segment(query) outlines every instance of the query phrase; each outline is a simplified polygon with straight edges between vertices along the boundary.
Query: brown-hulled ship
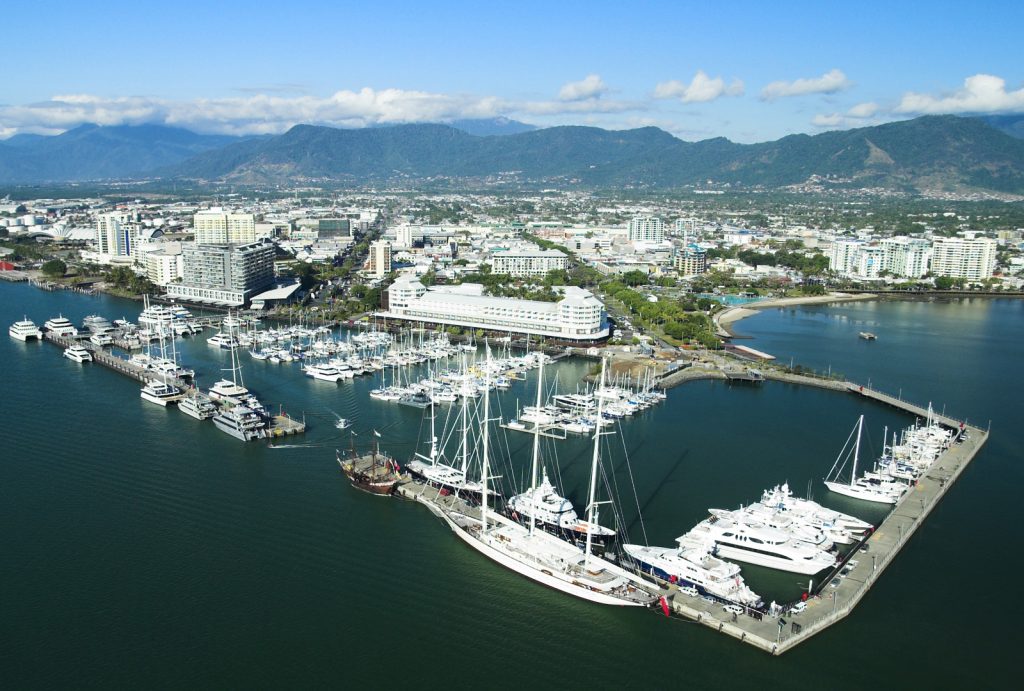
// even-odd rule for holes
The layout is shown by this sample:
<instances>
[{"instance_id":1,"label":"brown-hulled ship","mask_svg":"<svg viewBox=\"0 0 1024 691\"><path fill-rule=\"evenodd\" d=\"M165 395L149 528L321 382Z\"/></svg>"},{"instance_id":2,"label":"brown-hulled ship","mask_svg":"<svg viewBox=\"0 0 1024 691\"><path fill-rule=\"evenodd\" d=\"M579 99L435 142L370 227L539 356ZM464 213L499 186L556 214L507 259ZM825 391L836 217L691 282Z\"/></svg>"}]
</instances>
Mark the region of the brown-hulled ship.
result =
<instances>
[{"instance_id":1,"label":"brown-hulled ship","mask_svg":"<svg viewBox=\"0 0 1024 691\"><path fill-rule=\"evenodd\" d=\"M397 462L387 455L379 452L375 443L373 451L367 454L356 455L353 449L347 457L336 451L336 458L343 472L355 487L372 494L385 495L391 494L401 477L400 468Z\"/></svg>"}]
</instances>

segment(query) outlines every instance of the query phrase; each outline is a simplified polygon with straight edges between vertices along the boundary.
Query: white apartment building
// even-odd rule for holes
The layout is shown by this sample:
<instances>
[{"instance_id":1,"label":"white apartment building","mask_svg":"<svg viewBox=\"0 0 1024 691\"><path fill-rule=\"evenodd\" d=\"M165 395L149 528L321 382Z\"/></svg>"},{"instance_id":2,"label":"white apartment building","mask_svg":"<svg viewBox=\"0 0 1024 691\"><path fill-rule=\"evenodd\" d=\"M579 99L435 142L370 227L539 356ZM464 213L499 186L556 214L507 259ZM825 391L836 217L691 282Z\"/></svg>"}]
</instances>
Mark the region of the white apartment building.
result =
<instances>
[{"instance_id":1,"label":"white apartment building","mask_svg":"<svg viewBox=\"0 0 1024 691\"><path fill-rule=\"evenodd\" d=\"M569 265L568 256L562 252L554 249L544 250L523 250L512 249L494 252L492 256L492 274L506 274L517 277L544 276L551 270L567 269Z\"/></svg>"},{"instance_id":2,"label":"white apartment building","mask_svg":"<svg viewBox=\"0 0 1024 691\"><path fill-rule=\"evenodd\" d=\"M605 340L610 333L604 304L588 291L572 286L563 288L563 297L557 303L486 296L481 284L465 284L427 288L415 278L402 276L387 291L387 311L379 313L381 317L421 323L427 325L449 325L495 332L547 337L567 342L591 342Z\"/></svg>"},{"instance_id":3,"label":"white apartment building","mask_svg":"<svg viewBox=\"0 0 1024 691\"><path fill-rule=\"evenodd\" d=\"M984 237L954 237L952 238L937 238L933 241L931 270L934 275L973 280L981 280L991 277L996 266L997 240Z\"/></svg>"},{"instance_id":4,"label":"white apartment building","mask_svg":"<svg viewBox=\"0 0 1024 691\"><path fill-rule=\"evenodd\" d=\"M390 242L385 240L377 240L370 244L366 268L374 277L381 278L391 272L392 268L392 246Z\"/></svg>"},{"instance_id":5,"label":"white apartment building","mask_svg":"<svg viewBox=\"0 0 1024 691\"><path fill-rule=\"evenodd\" d=\"M859 240L837 239L833 242L830 252L830 262L829 269L841 274L852 274L856 265L856 257L860 249L867 244Z\"/></svg>"},{"instance_id":6,"label":"white apartment building","mask_svg":"<svg viewBox=\"0 0 1024 691\"><path fill-rule=\"evenodd\" d=\"M182 278L183 272L183 255L179 244L176 251L170 247L147 252L144 257L144 264L147 277L154 283L159 286L165 287Z\"/></svg>"},{"instance_id":7,"label":"white apartment building","mask_svg":"<svg viewBox=\"0 0 1024 691\"><path fill-rule=\"evenodd\" d=\"M129 223L129 217L125 214L118 212L114 212L97 215L95 241L96 251L99 255L120 256L130 256L132 252L132 228Z\"/></svg>"},{"instance_id":8,"label":"white apartment building","mask_svg":"<svg viewBox=\"0 0 1024 691\"><path fill-rule=\"evenodd\" d=\"M245 244L252 243L260 239L255 222L255 216L250 213L237 213L225 210L219 207L198 211L193 218L193 225L196 244ZM266 233L266 227L261 223L261 231Z\"/></svg>"},{"instance_id":9,"label":"white apartment building","mask_svg":"<svg viewBox=\"0 0 1024 691\"><path fill-rule=\"evenodd\" d=\"M855 255L855 263L853 273L859 277L871 279L875 278L879 278L880 272L884 270L886 265L884 250L879 246L863 245Z\"/></svg>"},{"instance_id":10,"label":"white apartment building","mask_svg":"<svg viewBox=\"0 0 1024 691\"><path fill-rule=\"evenodd\" d=\"M883 268L896 276L918 279L928 273L932 254L932 247L929 241L922 239L910 238L903 235L882 240L879 244L883 251Z\"/></svg>"},{"instance_id":11,"label":"white apartment building","mask_svg":"<svg viewBox=\"0 0 1024 691\"><path fill-rule=\"evenodd\" d=\"M665 237L663 219L656 217L644 216L633 218L629 224L629 241L639 241L659 243L663 242Z\"/></svg>"}]
</instances>

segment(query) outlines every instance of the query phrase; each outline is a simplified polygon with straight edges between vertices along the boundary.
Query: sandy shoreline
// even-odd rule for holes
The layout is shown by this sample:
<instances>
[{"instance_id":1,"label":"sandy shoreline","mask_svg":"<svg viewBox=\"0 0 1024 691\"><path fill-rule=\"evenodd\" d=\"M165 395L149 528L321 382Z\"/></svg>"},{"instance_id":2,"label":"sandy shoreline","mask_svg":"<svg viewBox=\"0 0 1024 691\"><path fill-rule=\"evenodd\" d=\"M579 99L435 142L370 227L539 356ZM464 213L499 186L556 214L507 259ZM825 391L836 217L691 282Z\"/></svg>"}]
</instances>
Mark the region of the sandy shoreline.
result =
<instances>
[{"instance_id":1,"label":"sandy shoreline","mask_svg":"<svg viewBox=\"0 0 1024 691\"><path fill-rule=\"evenodd\" d=\"M868 293L862 294L834 293L828 295L771 299L736 307L732 307L721 312L715 316L714 321L720 331L733 335L730 326L738 321L754 315L760 311L766 309L791 306L856 301L877 299L877 295Z\"/></svg>"}]
</instances>

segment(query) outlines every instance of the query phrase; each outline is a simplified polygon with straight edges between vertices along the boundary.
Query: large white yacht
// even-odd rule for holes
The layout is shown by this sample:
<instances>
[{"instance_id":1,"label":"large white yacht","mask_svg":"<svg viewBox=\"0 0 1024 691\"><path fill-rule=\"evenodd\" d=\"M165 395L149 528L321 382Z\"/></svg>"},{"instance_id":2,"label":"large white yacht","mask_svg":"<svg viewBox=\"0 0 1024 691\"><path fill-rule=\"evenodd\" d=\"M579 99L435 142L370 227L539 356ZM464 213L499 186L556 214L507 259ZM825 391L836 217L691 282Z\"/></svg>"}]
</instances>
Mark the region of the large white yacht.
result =
<instances>
[{"instance_id":1,"label":"large white yacht","mask_svg":"<svg viewBox=\"0 0 1024 691\"><path fill-rule=\"evenodd\" d=\"M845 532L858 539L873 529L872 524L845 513L826 508L811 500L794 496L788 484L788 482L763 492L759 504L772 510L786 514L820 528L829 534L837 530ZM842 542L834 537L837 542Z\"/></svg>"},{"instance_id":2,"label":"large white yacht","mask_svg":"<svg viewBox=\"0 0 1024 691\"><path fill-rule=\"evenodd\" d=\"M190 416L200 420L205 420L214 417L218 411L217 405L208 397L204 395L197 390L188 391L178 404L179 410Z\"/></svg>"},{"instance_id":3,"label":"large white yacht","mask_svg":"<svg viewBox=\"0 0 1024 691\"><path fill-rule=\"evenodd\" d=\"M255 411L243 405L224 406L213 418L214 423L218 429L242 441L248 441L266 437L266 424L263 418Z\"/></svg>"},{"instance_id":4,"label":"large white yacht","mask_svg":"<svg viewBox=\"0 0 1024 691\"><path fill-rule=\"evenodd\" d=\"M834 542L821 529L797 520L784 514L770 510L755 504L734 511L710 508L709 513L720 518L755 527L764 527L776 529L784 533L792 539L818 548L827 551L833 547Z\"/></svg>"},{"instance_id":5,"label":"large white yacht","mask_svg":"<svg viewBox=\"0 0 1024 691\"><path fill-rule=\"evenodd\" d=\"M23 341L34 340L42 340L42 331L30 320L27 317L22 320L14 323L9 327L9 335L13 338Z\"/></svg>"},{"instance_id":6,"label":"large white yacht","mask_svg":"<svg viewBox=\"0 0 1024 691\"><path fill-rule=\"evenodd\" d=\"M782 570L808 575L813 575L836 564L835 555L798 540L775 528L748 525L715 515L698 524L691 532L676 540L681 544L688 538L700 541L711 540L717 545L717 554L722 557Z\"/></svg>"},{"instance_id":7,"label":"large white yacht","mask_svg":"<svg viewBox=\"0 0 1024 691\"><path fill-rule=\"evenodd\" d=\"M336 382L344 377L338 367L330 364L312 364L303 368L306 375L317 380L332 382Z\"/></svg>"},{"instance_id":8,"label":"large white yacht","mask_svg":"<svg viewBox=\"0 0 1024 691\"><path fill-rule=\"evenodd\" d=\"M44 328L49 332L57 336L74 338L78 336L78 330L69 319L59 315L58 317L47 320L44 324Z\"/></svg>"},{"instance_id":9,"label":"large white yacht","mask_svg":"<svg viewBox=\"0 0 1024 691\"><path fill-rule=\"evenodd\" d=\"M579 517L570 500L560 495L550 481L545 468L542 474L542 480L540 484L510 498L507 504L508 513L514 519L527 524L531 519L537 521L538 525L549 532L574 541L586 540L588 531L594 543L605 544L615 536L616 531L604 526L591 524Z\"/></svg>"},{"instance_id":10,"label":"large white yacht","mask_svg":"<svg viewBox=\"0 0 1024 691\"><path fill-rule=\"evenodd\" d=\"M909 487L905 483L888 480L883 480L876 477L857 477L857 469L861 436L864 416L861 415L851 434L824 481L827 488L835 493L873 503L896 504ZM839 476L843 471L849 458L847 451L854 433L856 433L856 440L852 452L852 465L849 482L840 481Z\"/></svg>"},{"instance_id":11,"label":"large white yacht","mask_svg":"<svg viewBox=\"0 0 1024 691\"><path fill-rule=\"evenodd\" d=\"M63 355L64 357L80 363L89 362L94 360L92 353L84 347L76 344L68 347L64 350Z\"/></svg>"},{"instance_id":12,"label":"large white yacht","mask_svg":"<svg viewBox=\"0 0 1024 691\"><path fill-rule=\"evenodd\" d=\"M709 595L716 598L748 607L759 607L763 600L745 584L738 565L725 561L714 556L714 545L690 539L681 540L677 548L653 547L631 544L624 545L623 549L634 562L639 570L672 585L695 588L701 595Z\"/></svg>"},{"instance_id":13,"label":"large white yacht","mask_svg":"<svg viewBox=\"0 0 1024 691\"><path fill-rule=\"evenodd\" d=\"M226 334L219 331L217 334L207 339L207 343L212 346L228 349L237 348L240 344L238 338L231 334Z\"/></svg>"}]
</instances>

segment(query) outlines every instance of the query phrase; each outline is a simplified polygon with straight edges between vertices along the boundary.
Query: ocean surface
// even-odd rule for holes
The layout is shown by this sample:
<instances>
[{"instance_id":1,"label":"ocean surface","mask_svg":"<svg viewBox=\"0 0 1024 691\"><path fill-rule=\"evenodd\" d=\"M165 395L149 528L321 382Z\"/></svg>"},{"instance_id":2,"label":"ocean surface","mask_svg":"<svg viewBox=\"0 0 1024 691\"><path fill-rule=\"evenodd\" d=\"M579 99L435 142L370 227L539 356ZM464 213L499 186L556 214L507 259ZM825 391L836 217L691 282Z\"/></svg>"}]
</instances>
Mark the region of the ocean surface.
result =
<instances>
[{"instance_id":1,"label":"ocean surface","mask_svg":"<svg viewBox=\"0 0 1024 691\"><path fill-rule=\"evenodd\" d=\"M0 338L0 414L4 435L0 466L0 631L0 676L6 688L113 687L281 688L356 684L403 687L728 688L1000 687L1013 679L1017 575L1024 530L1017 512L1021 482L1020 344L1024 338L1024 301L968 300L947 302L872 302L768 311L735 325L753 347L812 368L835 371L992 428L990 442L851 616L778 659L693 624L649 611L613 609L576 600L507 571L466 547L421 505L359 493L340 474L333 455L351 439L333 426L337 414L351 419L363 444L379 430L383 447L404 461L429 437L420 411L368 399L379 377L332 384L310 380L296 367L242 359L244 380L267 404L307 420L309 432L277 444L242 443L171 408L165 410L140 400L138 383L99 366L68 361L53 345ZM762 489L783 481L827 504L877 521L878 509L828 495L821 483L860 413L865 414L867 452L880 451L882 432L913 421L898 411L842 394L769 382L759 387L697 381L669 391L669 401L623 423L603 455L610 485L620 497L622 523L633 541L667 545L704 517L707 507L732 507L758 499ZM60 312L77 323L88 314L135 319L139 303L0 284L0 326L27 315L39 324ZM578 507L584 503L591 448L585 439L572 438L543 445L559 484ZM179 341L180 354L206 387L222 376L228 353L207 346L204 336ZM744 566L747 583L768 599L794 599L805 584L800 576ZM496 436L506 478L522 478L528 463L531 436L511 432ZM536 371L495 401L506 419L535 396ZM545 372L570 391L591 362L563 362ZM875 343L856 338L863 329L879 334Z\"/></svg>"}]
</instances>

